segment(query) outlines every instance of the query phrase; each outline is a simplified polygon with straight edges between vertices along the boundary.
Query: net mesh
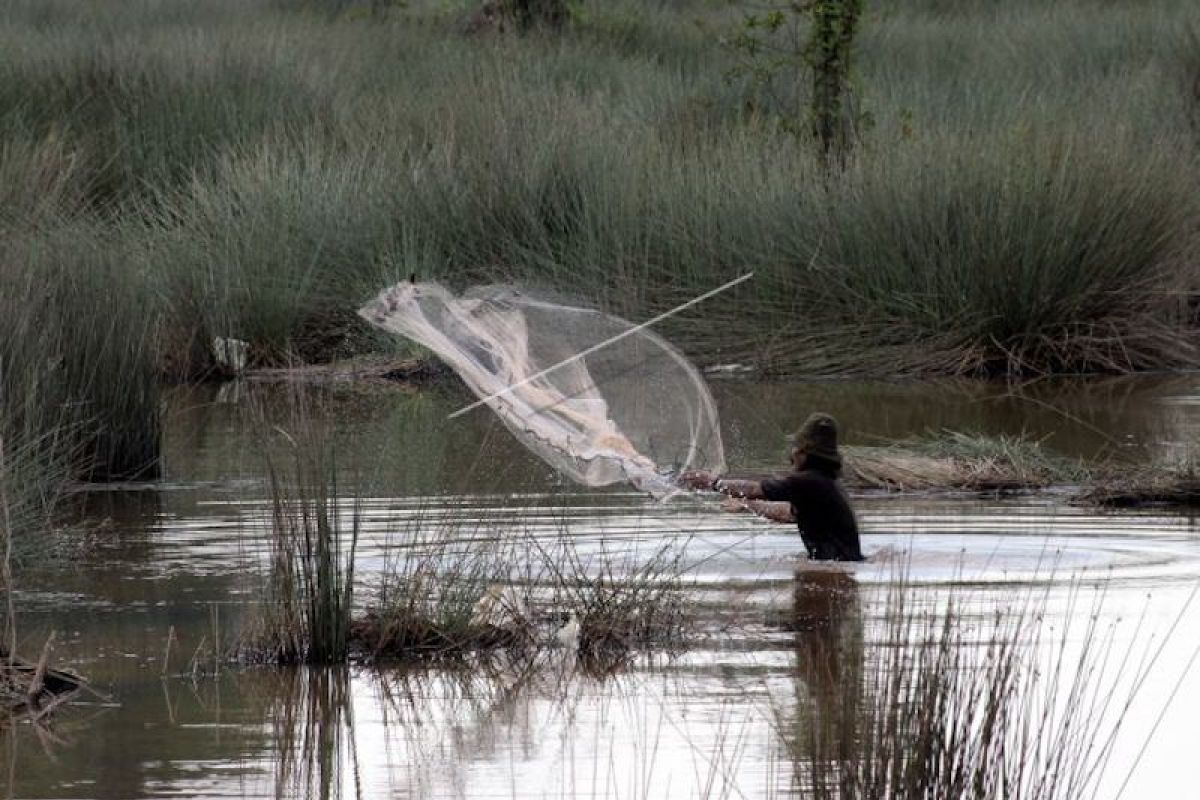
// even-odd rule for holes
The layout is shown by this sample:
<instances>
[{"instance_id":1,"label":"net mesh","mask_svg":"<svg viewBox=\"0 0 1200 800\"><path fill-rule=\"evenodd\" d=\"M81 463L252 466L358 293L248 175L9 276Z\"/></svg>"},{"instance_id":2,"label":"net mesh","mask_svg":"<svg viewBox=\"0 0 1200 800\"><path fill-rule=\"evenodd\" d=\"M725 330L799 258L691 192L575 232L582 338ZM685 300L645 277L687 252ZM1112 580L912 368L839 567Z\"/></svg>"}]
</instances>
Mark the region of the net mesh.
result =
<instances>
[{"instance_id":1,"label":"net mesh","mask_svg":"<svg viewBox=\"0 0 1200 800\"><path fill-rule=\"evenodd\" d=\"M551 302L504 284L475 287L458 296L436 283L402 283L385 290L358 312L371 323L424 345L455 370L470 389L490 407L521 442L557 470L585 486L603 486L627 482L662 499L678 492L674 477L682 470L702 469L722 473L725 466L716 405L700 373L678 350L652 331L596 310Z\"/></svg>"}]
</instances>

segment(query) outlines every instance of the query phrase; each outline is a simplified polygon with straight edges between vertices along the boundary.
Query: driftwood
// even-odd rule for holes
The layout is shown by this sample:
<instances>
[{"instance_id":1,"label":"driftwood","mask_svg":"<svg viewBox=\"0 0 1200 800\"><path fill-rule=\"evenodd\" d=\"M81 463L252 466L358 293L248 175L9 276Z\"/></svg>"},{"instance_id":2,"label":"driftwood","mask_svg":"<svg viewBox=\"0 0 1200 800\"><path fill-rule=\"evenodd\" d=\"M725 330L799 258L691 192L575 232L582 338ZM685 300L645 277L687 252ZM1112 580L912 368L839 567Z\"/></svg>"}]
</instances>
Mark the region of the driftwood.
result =
<instances>
[{"instance_id":1,"label":"driftwood","mask_svg":"<svg viewBox=\"0 0 1200 800\"><path fill-rule=\"evenodd\" d=\"M44 718L82 689L86 684L81 677L68 671L51 668L49 662L54 633L48 638L38 662L33 663L12 654L0 646L0 700L11 715L25 715L35 720Z\"/></svg>"}]
</instances>

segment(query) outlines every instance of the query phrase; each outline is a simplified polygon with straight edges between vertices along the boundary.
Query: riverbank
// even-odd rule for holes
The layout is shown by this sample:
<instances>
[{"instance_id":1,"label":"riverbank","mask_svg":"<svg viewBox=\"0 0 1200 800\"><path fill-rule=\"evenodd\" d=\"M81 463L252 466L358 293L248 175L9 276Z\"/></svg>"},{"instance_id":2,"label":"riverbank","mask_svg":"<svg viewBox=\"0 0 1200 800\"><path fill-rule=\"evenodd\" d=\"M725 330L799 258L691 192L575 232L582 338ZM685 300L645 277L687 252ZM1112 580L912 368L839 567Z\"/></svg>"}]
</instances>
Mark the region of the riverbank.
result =
<instances>
[{"instance_id":1,"label":"riverbank","mask_svg":"<svg viewBox=\"0 0 1200 800\"><path fill-rule=\"evenodd\" d=\"M1200 501L1200 477L1184 442L1179 452L1152 454L1141 448L1119 447L1115 439L1096 427L1090 434L1095 443L1088 454L1056 451L1051 430L1015 433L953 430L943 427L889 438L869 429L873 444L853 444L844 448L845 466L843 481L850 493L863 496L883 495L962 497L1040 495L1068 502L1117 507L1197 505ZM244 376L245 383L359 388L470 395L449 369L429 357L364 357L331 364L279 369L253 369ZM829 383L761 382L721 377L717 393L742 397L757 390L777 394L807 386L803 392L834 408L849 404L851 425L857 424L857 405L868 415L873 402L893 413L914 413L898 398L931 396L947 391L959 394L965 402L984 402L989 395L987 382L946 383L913 381L888 383ZM1076 381L1080 396L1096 394L1101 402L1136 402L1121 385L1136 385L1136 379L1114 382L1105 390L1101 382ZM1071 408L1056 409L1033 392L1026 402L1051 418L1058 413L1061 424L1070 427ZM1018 404L1022 394L1015 387L992 384L992 403L1008 394ZM1075 420L1085 436L1091 422ZM1170 380L1168 375L1153 380Z\"/></svg>"}]
</instances>

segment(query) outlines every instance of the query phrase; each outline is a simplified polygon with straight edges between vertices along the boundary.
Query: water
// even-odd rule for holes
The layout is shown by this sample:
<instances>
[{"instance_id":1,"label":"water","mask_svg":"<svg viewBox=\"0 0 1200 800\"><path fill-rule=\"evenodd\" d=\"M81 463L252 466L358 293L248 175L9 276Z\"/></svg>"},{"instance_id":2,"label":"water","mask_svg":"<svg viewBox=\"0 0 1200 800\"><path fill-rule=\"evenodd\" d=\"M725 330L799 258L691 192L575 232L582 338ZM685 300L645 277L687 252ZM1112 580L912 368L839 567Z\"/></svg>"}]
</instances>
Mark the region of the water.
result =
<instances>
[{"instance_id":1,"label":"water","mask_svg":"<svg viewBox=\"0 0 1200 800\"><path fill-rule=\"evenodd\" d=\"M67 708L49 730L23 725L5 734L7 794L31 798L395 796L430 797L542 797L789 796L794 769L786 744L801 721L804 702L837 704L845 675L862 674L887 638L884 622L888 592L902 569L920 601L937 604L952 590L963 602L964 625L983 625L993 610L1023 597L1042 598L1047 635L1066 630L1067 649L1079 648L1098 586L1104 595L1098 614L1113 653L1163 651L1127 714L1099 795L1113 798L1131 773L1124 797L1185 797L1200 781L1194 746L1200 732L1200 673L1186 671L1200 641L1191 606L1181 626L1171 628L1200 578L1200 542L1192 516L1160 510L1115 514L1044 498L955 500L867 498L857 501L869 562L835 571L806 569L790 530L689 502L660 505L630 492L585 492L563 485L482 412L448 426L443 417L464 399L453 390L423 393L344 387L323 392L322 411L337 420L338 449L367 495L357 569L366 600L396 538L440 514L457 522L462 551L510 539L549 547L566 539L592 570L605 560L627 569L665 549L681 558L690 602L701 616L690 647L680 655L651 654L612 674L596 675L557 650L530 676L504 669L280 671L213 669L212 642L232 636L259 592L265 560L263 442L235 393L180 392L170 399L163 481L88 495L89 526L65 534L85 544L48 569L22 571L18 602L23 653L37 653L51 629L56 632L56 662L84 672L102 695ZM1200 420L1200 379L1184 378L1003 388L966 384L716 385L733 464L762 468L783 459L782 436L815 407L835 411L855 444L945 429L1032 434L1065 453L1089 456L1120 450L1135 458L1184 457ZM832 584L843 599L836 616L812 630L813 601ZM282 401L280 391L243 386L271 406Z\"/></svg>"}]
</instances>

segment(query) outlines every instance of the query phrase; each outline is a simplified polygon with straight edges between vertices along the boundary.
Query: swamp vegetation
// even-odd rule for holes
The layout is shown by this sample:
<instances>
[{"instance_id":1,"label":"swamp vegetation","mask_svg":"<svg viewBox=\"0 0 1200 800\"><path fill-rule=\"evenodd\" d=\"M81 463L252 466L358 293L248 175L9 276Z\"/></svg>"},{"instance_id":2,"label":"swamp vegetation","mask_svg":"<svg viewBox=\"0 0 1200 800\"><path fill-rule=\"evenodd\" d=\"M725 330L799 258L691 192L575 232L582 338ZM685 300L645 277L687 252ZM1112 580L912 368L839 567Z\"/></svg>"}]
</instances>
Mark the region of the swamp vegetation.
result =
<instances>
[{"instance_id":1,"label":"swamp vegetation","mask_svg":"<svg viewBox=\"0 0 1200 800\"><path fill-rule=\"evenodd\" d=\"M1015 396L1049 376L1188 371L1200 366L1200 10L1188 0L734 3L717 0L467 2L346 0L133 0L117 4L14 0L0 7L0 526L4 549L0 696L48 740L39 720L79 678L51 667L55 627L73 626L59 646L77 654L94 644L65 602L119 618L118 648L161 677L174 742L185 743L170 682L187 681L199 716L222 706L217 686L245 686L245 738L268 719L274 795L337 797L359 778L351 721L363 679L343 665L408 665L371 674L386 713L417 723L479 705L488 731L536 696L565 705L581 674L600 685L660 679L654 659L705 651L698 673L737 677L736 691L716 680L715 731L707 729L697 794L732 797L744 750L722 704L754 705L785 776L756 788L810 797L1086 797L1097 790L1120 723L1155 659L1099 681L1126 642L1091 619L1080 634L1047 635L1045 621L1078 615L1083 588L1044 577L1041 559L1107 564L1140 597L1142 579L1174 598L1195 561L1172 518L1139 560L1098 522L1051 554L996 536L1018 554L965 580L940 541L904 575L793 575L792 545L742 517L651 509L621 494L576 497L510 453L490 457L491 427L447 444L443 402L418 389L384 434L344 444L334 423L379 395L341 397L335 410L300 389L272 409L253 399L221 436L257 459L244 484L170 464L165 439L192 385L231 377L214 341L246 341L249 375L295 377L301 367L423 355L368 328L353 312L383 286L413 277L459 287L482 282L521 283L642 321L750 270L756 275L729 295L665 322L661 331L704 368L756 378L1004 378ZM886 543L875 571L895 570L903 531L926 525L925 510L868 505L887 492L1057 493L1087 503L1195 502L1200 494L1190 439L1157 460L1111 436L1085 455L1021 428L950 427L931 421L847 443L847 481ZM164 618L124 617L128 588L89 587L51 554L64 549L93 568L135 571L137 609L166 606ZM635 796L655 794L658 739L635 727ZM735 414L737 436L793 406L769 398ZM623 779L613 745L606 776L593 752L591 790L601 794ZM778 430L769 444L742 442L748 468L772 468ZM807 399L853 417L836 381ZM133 736L147 786L159 751ZM12 718L1 731L17 764L16 743L23 729ZM145 685L94 659L133 695ZM182 541L191 561L154 563ZM580 789L573 761L556 793ZM17 617L52 619L21 637ZM257 535L230 546L222 526ZM772 672L782 641L795 662ZM429 394L459 389L435 373ZM135 796L119 775L112 796ZM741 649L766 663L733 663ZM968 588L939 595L939 581Z\"/></svg>"},{"instance_id":2,"label":"swamp vegetation","mask_svg":"<svg viewBox=\"0 0 1200 800\"><path fill-rule=\"evenodd\" d=\"M453 284L505 280L540 285L639 320L753 268L757 277L723 302L670 322L664 332L702 365L737 364L771 375L930 374L1007 375L1195 367L1198 107L1193 5L1179 0L1138 3L924 3L848 5L842 17L815 3L811 38L802 19L776 32L809 40L784 62L769 60L786 42L738 46L748 10L711 2L545 4L556 23L465 32L470 5L204 1L188 4L137 2L114 9L55 2L9 2L0 14L0 233L1 239L0 387L10 504L19 510L44 504L64 478L104 480L153 476L157 459L159 384L214 374L214 337L246 340L251 366L322 361L390 347L351 313L380 286L413 275ZM853 145L831 166L829 137L796 135L827 62L845 63L852 30L854 59L829 103L853 104ZM540 4L516 4L506 12L531 20L544 13Z\"/></svg>"}]
</instances>

